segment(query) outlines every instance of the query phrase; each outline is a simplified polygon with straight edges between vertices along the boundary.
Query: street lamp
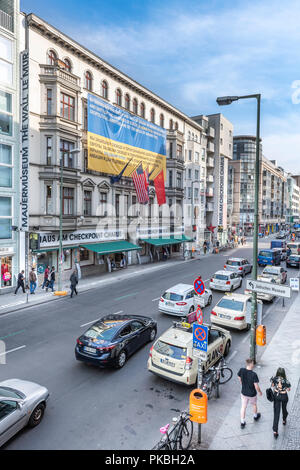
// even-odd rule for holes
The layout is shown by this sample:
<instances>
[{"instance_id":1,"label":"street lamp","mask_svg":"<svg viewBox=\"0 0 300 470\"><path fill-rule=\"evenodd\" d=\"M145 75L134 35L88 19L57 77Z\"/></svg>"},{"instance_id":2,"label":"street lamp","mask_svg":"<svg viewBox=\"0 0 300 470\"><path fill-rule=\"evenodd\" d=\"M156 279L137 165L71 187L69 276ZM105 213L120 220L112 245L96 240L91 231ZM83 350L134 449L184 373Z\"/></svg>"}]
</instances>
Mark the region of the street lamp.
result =
<instances>
[{"instance_id":1,"label":"street lamp","mask_svg":"<svg viewBox=\"0 0 300 470\"><path fill-rule=\"evenodd\" d=\"M62 225L63 221L63 165L64 155L76 154L80 152L80 151L79 147L78 149L68 150L63 150L61 154L60 163L60 216L59 239L59 252L58 275L58 291L61 292L62 290L62 252L63 246L62 241L63 233L63 229Z\"/></svg>"},{"instance_id":2,"label":"street lamp","mask_svg":"<svg viewBox=\"0 0 300 470\"><path fill-rule=\"evenodd\" d=\"M253 251L253 266L252 277L255 281L257 278L257 266L258 244L258 220L259 198L259 175L260 163L259 159L260 149L260 114L261 94L251 94L253 95L237 96L232 96L218 97L216 101L221 106L230 104L234 101L241 99L246 99L255 98L257 101L257 115L256 138L256 148L255 171L255 194L254 217ZM257 293L253 291L252 293L251 314L251 322L250 345L250 358L256 362L256 334L257 312Z\"/></svg>"}]
</instances>

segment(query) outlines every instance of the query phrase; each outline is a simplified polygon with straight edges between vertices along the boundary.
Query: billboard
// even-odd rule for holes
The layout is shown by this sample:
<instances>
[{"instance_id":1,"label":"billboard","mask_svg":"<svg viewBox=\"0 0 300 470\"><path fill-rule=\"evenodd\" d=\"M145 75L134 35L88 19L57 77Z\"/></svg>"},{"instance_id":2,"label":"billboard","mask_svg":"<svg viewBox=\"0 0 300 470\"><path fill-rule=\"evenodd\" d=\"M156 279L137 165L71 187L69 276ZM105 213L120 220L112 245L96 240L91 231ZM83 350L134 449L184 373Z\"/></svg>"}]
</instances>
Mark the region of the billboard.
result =
<instances>
[{"instance_id":1,"label":"billboard","mask_svg":"<svg viewBox=\"0 0 300 470\"><path fill-rule=\"evenodd\" d=\"M144 169L148 169L151 174L151 179L153 179L163 170L166 176L166 130L105 101L105 100L88 93L88 169L112 175L118 175L128 162L124 175L129 177L139 164L142 163Z\"/></svg>"}]
</instances>

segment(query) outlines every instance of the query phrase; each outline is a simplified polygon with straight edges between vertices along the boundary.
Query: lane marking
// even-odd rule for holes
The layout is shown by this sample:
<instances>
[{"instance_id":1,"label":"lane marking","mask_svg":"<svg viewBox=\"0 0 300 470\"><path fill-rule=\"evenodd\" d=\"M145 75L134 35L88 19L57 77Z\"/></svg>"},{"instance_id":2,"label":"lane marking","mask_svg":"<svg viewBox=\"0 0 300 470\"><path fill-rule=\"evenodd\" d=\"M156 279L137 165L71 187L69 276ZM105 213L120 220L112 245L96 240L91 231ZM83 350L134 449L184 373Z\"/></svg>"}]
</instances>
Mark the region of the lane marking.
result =
<instances>
[{"instance_id":1,"label":"lane marking","mask_svg":"<svg viewBox=\"0 0 300 470\"><path fill-rule=\"evenodd\" d=\"M114 299L115 301L130 297L135 295L139 293L140 292L134 292L129 294L128 294L118 297Z\"/></svg>"},{"instance_id":2,"label":"lane marking","mask_svg":"<svg viewBox=\"0 0 300 470\"><path fill-rule=\"evenodd\" d=\"M152 299L152 302L156 301L160 299L160 297L154 299Z\"/></svg>"},{"instance_id":3,"label":"lane marking","mask_svg":"<svg viewBox=\"0 0 300 470\"><path fill-rule=\"evenodd\" d=\"M20 330L16 332L8 334L4 336L0 337L0 340L6 338L17 335L27 330L25 330L24 328L24 330Z\"/></svg>"},{"instance_id":4,"label":"lane marking","mask_svg":"<svg viewBox=\"0 0 300 470\"><path fill-rule=\"evenodd\" d=\"M229 357L226 361L226 363L229 363L237 353L239 351L235 350Z\"/></svg>"},{"instance_id":5,"label":"lane marking","mask_svg":"<svg viewBox=\"0 0 300 470\"><path fill-rule=\"evenodd\" d=\"M15 351L22 349L26 347L26 345L25 345L18 347L11 350L6 351L2 353L0 353L0 356L2 356Z\"/></svg>"},{"instance_id":6,"label":"lane marking","mask_svg":"<svg viewBox=\"0 0 300 470\"><path fill-rule=\"evenodd\" d=\"M249 332L241 342L244 343L250 338L250 334Z\"/></svg>"},{"instance_id":7,"label":"lane marking","mask_svg":"<svg viewBox=\"0 0 300 470\"><path fill-rule=\"evenodd\" d=\"M94 323L100 319L101 317L98 318L92 321L86 323L82 325L79 326L82 327L83 327L88 325L92 323ZM119 311L114 313L111 315L115 315L123 313L123 311Z\"/></svg>"}]
</instances>

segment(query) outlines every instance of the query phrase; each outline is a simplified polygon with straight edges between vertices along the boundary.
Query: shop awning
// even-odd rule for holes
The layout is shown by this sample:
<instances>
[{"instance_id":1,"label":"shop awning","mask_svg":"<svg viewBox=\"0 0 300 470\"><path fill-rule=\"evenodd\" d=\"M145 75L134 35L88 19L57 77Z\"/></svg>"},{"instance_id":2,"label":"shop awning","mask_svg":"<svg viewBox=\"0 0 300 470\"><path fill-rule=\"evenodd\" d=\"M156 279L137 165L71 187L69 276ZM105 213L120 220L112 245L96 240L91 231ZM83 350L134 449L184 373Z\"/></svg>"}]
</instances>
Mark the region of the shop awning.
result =
<instances>
[{"instance_id":1,"label":"shop awning","mask_svg":"<svg viewBox=\"0 0 300 470\"><path fill-rule=\"evenodd\" d=\"M80 247L82 247L86 249L97 253L103 255L107 254L123 252L135 250L141 250L141 247L138 246L133 244L126 241L115 241L113 242L107 242L92 244L80 245Z\"/></svg>"},{"instance_id":2,"label":"shop awning","mask_svg":"<svg viewBox=\"0 0 300 470\"><path fill-rule=\"evenodd\" d=\"M191 241L193 240L188 238L184 236L181 238L159 238L141 239L141 241L156 246L170 245L177 244L189 241Z\"/></svg>"},{"instance_id":3,"label":"shop awning","mask_svg":"<svg viewBox=\"0 0 300 470\"><path fill-rule=\"evenodd\" d=\"M37 254L47 252L55 251L59 251L59 248L57 247L53 247L49 248L41 248L37 250L32 250L32 253L36 253ZM73 249L77 249L80 247L78 246L63 246L63 251L66 250Z\"/></svg>"}]
</instances>

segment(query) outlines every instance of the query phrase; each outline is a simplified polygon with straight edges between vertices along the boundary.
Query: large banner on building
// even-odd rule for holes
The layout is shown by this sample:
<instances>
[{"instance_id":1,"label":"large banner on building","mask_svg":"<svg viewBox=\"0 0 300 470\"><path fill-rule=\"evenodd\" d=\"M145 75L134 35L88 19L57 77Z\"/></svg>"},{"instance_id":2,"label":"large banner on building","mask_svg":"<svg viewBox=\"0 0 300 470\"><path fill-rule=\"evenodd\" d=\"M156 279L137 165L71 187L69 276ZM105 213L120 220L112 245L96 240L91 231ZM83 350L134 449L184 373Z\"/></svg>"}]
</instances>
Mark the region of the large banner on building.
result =
<instances>
[{"instance_id":1,"label":"large banner on building","mask_svg":"<svg viewBox=\"0 0 300 470\"><path fill-rule=\"evenodd\" d=\"M118 175L128 162L128 164L123 175L128 177L141 162L144 170L148 169L152 180L163 170L166 176L166 130L158 126L117 107L108 103L104 100L93 95L88 94L88 169L113 175Z\"/></svg>"}]
</instances>

